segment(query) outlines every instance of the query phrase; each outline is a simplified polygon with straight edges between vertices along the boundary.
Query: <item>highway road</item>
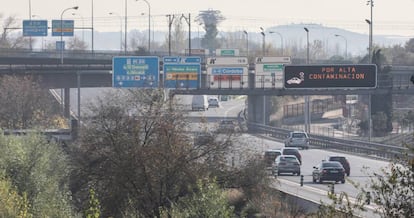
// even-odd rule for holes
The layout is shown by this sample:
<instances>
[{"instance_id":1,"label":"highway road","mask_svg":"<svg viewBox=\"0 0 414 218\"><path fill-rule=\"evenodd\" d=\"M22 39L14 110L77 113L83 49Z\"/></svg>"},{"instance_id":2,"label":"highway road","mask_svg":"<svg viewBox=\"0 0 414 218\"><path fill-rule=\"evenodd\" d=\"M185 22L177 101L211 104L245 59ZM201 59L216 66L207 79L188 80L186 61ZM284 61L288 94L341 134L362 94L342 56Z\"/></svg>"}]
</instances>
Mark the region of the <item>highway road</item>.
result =
<instances>
[{"instance_id":1,"label":"highway road","mask_svg":"<svg viewBox=\"0 0 414 218\"><path fill-rule=\"evenodd\" d=\"M338 194L342 192L347 193L351 202L354 202L361 190L354 185L365 187L370 180L370 176L374 173L380 173L382 168L389 165L388 161L365 157L349 153L343 153L339 151L315 149L311 149L305 150L300 150L302 157L301 173L304 179L303 186L300 186L300 176L286 175L281 175L274 179L272 186L283 191L317 203L321 201L327 203L331 203L327 196L330 189L331 182L320 184L312 182L312 176L313 167L319 163L329 155L338 154L346 156L351 165L351 172L350 176L346 178L345 184L337 183L334 186L334 191ZM284 147L284 144L273 139L259 135L241 134L234 137L234 147L228 159L228 165L237 165L249 158L256 157L261 157L266 149L280 149ZM203 112L191 112L191 116L199 115L209 117L217 117L236 116L244 106L244 98L223 103L221 108L211 110ZM372 212L374 205L367 206L368 212L364 212L361 216L366 217L377 217Z\"/></svg>"},{"instance_id":2,"label":"highway road","mask_svg":"<svg viewBox=\"0 0 414 218\"><path fill-rule=\"evenodd\" d=\"M325 202L330 203L327 197L330 183L318 184L314 184L311 177L314 166L327 156L333 154L342 154L346 156L350 163L351 169L351 175L346 178L345 184L335 183L335 193L346 192L350 198L356 198L360 191L352 184L360 184L360 186L365 186L369 180L369 176L374 172L379 173L381 168L386 167L389 163L388 161L373 159L351 154L342 153L338 151L316 149L312 149L307 150L301 150L302 160L301 172L304 178L303 186L300 186L300 176L286 175L282 175L274 179L273 187L314 202L319 203L321 200ZM238 115L244 108L245 99L241 97L232 100L220 102L220 108L211 108L205 111L191 111L191 95L184 95L180 96L176 96L176 100L186 107L191 121L194 128L199 128L204 126L199 122L202 120L208 120L208 128L211 129L217 128L218 121L222 119L236 119ZM279 149L285 146L284 144L273 139L260 135L238 134L234 136L234 147L228 159L229 165L233 164L237 165L249 158L262 156L265 150L270 149ZM89 102L98 96L89 93L90 99L82 99L82 101ZM368 217L375 217L371 213Z\"/></svg>"}]
</instances>

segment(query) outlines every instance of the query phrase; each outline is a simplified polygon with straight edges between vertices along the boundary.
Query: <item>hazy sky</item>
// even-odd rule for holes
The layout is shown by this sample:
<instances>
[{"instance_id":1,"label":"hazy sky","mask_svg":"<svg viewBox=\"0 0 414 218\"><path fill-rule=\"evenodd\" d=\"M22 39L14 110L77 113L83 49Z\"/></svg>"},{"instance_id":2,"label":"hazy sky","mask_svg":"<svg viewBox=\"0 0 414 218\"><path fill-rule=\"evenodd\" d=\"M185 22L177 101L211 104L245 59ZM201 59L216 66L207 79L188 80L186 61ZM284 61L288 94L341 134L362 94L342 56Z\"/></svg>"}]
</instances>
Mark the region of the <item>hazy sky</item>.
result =
<instances>
[{"instance_id":1,"label":"hazy sky","mask_svg":"<svg viewBox=\"0 0 414 218\"><path fill-rule=\"evenodd\" d=\"M168 21L165 15L170 14L191 14L192 21L198 15L199 11L208 9L219 10L226 19L219 27L219 30L227 31L231 30L236 31L244 30L260 32L259 26L265 28L277 25L308 23L320 24L331 27L343 28L351 31L368 34L369 27L365 20L370 18L371 9L366 0L258 0L251 1L231 0L147 0L151 7L152 23L152 28L162 30L168 29ZM91 26L92 2L94 14L94 30L99 31L118 31L123 24L125 12L125 1L128 6L127 12L128 30L138 28L143 29L148 27L148 7L144 0L20 0L0 0L2 6L0 12L5 16L15 15L18 19L29 19L29 3L31 7L31 14L36 16L32 19L60 19L61 13L67 8L74 6L79 6L79 10L69 10L64 13L64 19L75 19L75 26ZM410 36L414 36L414 0L373 0L374 4L373 11L373 34L392 34ZM192 28L196 30L201 27L194 23ZM115 15L108 15L111 11Z\"/></svg>"}]
</instances>

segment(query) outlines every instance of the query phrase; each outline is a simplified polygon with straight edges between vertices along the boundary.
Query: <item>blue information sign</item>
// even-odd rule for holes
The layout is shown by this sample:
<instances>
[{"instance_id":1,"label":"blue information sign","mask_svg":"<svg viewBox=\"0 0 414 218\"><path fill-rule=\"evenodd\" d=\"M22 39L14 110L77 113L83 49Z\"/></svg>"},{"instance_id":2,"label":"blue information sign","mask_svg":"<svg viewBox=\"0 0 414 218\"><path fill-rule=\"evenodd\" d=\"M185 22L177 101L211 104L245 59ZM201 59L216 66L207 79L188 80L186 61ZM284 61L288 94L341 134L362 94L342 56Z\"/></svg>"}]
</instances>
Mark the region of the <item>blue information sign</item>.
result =
<instances>
[{"instance_id":1,"label":"blue information sign","mask_svg":"<svg viewBox=\"0 0 414 218\"><path fill-rule=\"evenodd\" d=\"M52 20L52 36L74 36L74 20Z\"/></svg>"},{"instance_id":2,"label":"blue information sign","mask_svg":"<svg viewBox=\"0 0 414 218\"><path fill-rule=\"evenodd\" d=\"M194 89L199 88L200 84L201 64L201 57L185 57L173 56L171 57L163 57L164 85L165 88L186 89Z\"/></svg>"},{"instance_id":3,"label":"blue information sign","mask_svg":"<svg viewBox=\"0 0 414 218\"><path fill-rule=\"evenodd\" d=\"M23 20L23 36L47 36L48 28L48 24L47 20Z\"/></svg>"},{"instance_id":4,"label":"blue information sign","mask_svg":"<svg viewBox=\"0 0 414 218\"><path fill-rule=\"evenodd\" d=\"M159 61L158 57L146 56L123 56L119 57L114 57L112 69L113 69L113 87L122 88L130 88L134 87L143 88L158 88L159 78Z\"/></svg>"}]
</instances>

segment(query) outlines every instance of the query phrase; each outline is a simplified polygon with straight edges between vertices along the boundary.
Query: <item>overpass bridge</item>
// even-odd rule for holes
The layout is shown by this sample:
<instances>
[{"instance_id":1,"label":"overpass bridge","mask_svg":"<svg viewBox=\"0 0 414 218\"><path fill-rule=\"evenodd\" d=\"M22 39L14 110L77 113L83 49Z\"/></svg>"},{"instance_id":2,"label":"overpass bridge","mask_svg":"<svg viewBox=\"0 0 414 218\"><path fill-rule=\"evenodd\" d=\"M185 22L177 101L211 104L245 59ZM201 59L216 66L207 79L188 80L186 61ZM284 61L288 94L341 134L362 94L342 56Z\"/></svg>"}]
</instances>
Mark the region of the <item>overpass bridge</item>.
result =
<instances>
[{"instance_id":1,"label":"overpass bridge","mask_svg":"<svg viewBox=\"0 0 414 218\"><path fill-rule=\"evenodd\" d=\"M25 76L30 75L34 78L38 78L42 86L49 89L64 89L64 94L65 116L70 117L70 88L96 87L112 87L112 57L119 55L117 54L108 54L98 55L82 54L71 57L66 57L64 64L60 64L60 59L58 55L48 55L44 54L33 56L0 56L0 76L4 75ZM248 112L255 115L248 118L250 122L268 122L269 116L263 111L269 111L271 103L269 98L265 98L262 96L273 96L294 95L298 96L321 95L366 95L375 94L414 95L414 86L409 79L414 73L414 66L384 66L390 68L390 73L386 75L378 74L377 83L377 87L372 89L356 88L345 88L331 89L333 88L303 89L267 88L258 88L254 86L255 77L254 70L254 64L249 64L249 75L245 80L249 85L244 88L211 88L209 85L209 79L205 73L201 74L201 86L196 89L181 88L170 90L171 95L248 95ZM163 67L161 62L160 67L160 71L162 74ZM205 62L201 68L205 72Z\"/></svg>"}]
</instances>

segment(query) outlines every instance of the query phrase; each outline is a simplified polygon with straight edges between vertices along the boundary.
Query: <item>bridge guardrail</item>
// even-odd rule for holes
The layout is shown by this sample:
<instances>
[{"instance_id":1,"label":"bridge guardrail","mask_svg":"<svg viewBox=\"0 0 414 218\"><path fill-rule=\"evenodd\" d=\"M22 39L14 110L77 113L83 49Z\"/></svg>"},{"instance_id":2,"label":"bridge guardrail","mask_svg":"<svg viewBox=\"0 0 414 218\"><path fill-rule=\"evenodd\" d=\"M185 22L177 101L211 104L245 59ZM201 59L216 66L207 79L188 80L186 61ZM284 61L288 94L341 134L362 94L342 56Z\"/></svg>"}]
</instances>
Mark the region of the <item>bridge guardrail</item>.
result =
<instances>
[{"instance_id":1,"label":"bridge guardrail","mask_svg":"<svg viewBox=\"0 0 414 218\"><path fill-rule=\"evenodd\" d=\"M332 149L346 151L346 152L362 154L372 157L386 159L390 160L391 159L403 157L408 152L408 148L396 146L370 142L354 140L349 140L324 136L314 135L316 134L310 134L310 142L311 146L317 147L323 149ZM281 140L286 138L287 133L291 131L291 130L284 129L261 124L257 123L247 123L249 132L266 134L268 136Z\"/></svg>"}]
</instances>

